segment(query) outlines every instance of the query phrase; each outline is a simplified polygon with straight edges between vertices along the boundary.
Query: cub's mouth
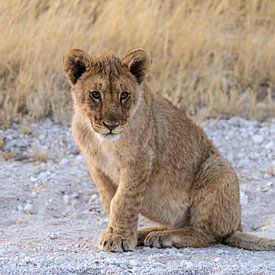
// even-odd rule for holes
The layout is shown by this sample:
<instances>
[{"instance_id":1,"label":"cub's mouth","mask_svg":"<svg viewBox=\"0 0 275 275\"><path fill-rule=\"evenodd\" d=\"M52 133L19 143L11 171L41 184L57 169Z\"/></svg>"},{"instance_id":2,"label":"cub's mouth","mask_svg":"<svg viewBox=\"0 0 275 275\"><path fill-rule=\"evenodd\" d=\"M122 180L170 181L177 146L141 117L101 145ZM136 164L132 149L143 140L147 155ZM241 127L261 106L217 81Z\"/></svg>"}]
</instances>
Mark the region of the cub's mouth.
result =
<instances>
[{"instance_id":1,"label":"cub's mouth","mask_svg":"<svg viewBox=\"0 0 275 275\"><path fill-rule=\"evenodd\" d=\"M118 132L116 132L110 131L106 133L106 132L104 133L103 131L103 133L99 131L92 127L94 132L97 139L101 141L117 141L121 136L122 131Z\"/></svg>"},{"instance_id":2,"label":"cub's mouth","mask_svg":"<svg viewBox=\"0 0 275 275\"><path fill-rule=\"evenodd\" d=\"M98 139L102 141L116 141L120 138L121 134L122 133L113 133L111 132L106 134L102 134L95 132Z\"/></svg>"},{"instance_id":3,"label":"cub's mouth","mask_svg":"<svg viewBox=\"0 0 275 275\"><path fill-rule=\"evenodd\" d=\"M117 127L114 129L108 129L105 127L96 127L91 121L91 127L97 138L98 139L101 141L116 141L120 138L123 131L122 127Z\"/></svg>"}]
</instances>

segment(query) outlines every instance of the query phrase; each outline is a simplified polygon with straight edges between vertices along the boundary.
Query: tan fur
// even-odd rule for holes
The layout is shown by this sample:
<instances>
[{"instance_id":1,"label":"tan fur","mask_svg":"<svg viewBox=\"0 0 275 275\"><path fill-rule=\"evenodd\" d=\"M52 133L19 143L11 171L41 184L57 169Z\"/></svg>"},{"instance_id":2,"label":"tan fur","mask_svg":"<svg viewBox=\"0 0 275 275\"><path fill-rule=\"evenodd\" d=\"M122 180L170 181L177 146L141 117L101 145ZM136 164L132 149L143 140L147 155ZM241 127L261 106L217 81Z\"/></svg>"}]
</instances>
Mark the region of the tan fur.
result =
<instances>
[{"instance_id":1,"label":"tan fur","mask_svg":"<svg viewBox=\"0 0 275 275\"><path fill-rule=\"evenodd\" d=\"M80 50L71 50L64 59L65 72L72 85L72 92L75 112L72 125L74 139L80 147L87 160L90 173L96 184L102 204L109 217L109 226L100 238L100 245L104 251L124 251L133 250L138 242L146 246L165 247L205 247L218 242L253 250L275 250L275 241L261 239L242 233L239 191L239 183L233 168L220 154L207 137L200 127L196 126L185 114L160 95L152 93L145 83L144 79L152 60L145 50L138 49L131 52L122 60L106 51L96 56L91 56ZM138 217L139 213L160 224L161 227L137 230ZM123 92L130 93L127 100L122 100ZM106 124L113 127L111 132Z\"/></svg>"}]
</instances>

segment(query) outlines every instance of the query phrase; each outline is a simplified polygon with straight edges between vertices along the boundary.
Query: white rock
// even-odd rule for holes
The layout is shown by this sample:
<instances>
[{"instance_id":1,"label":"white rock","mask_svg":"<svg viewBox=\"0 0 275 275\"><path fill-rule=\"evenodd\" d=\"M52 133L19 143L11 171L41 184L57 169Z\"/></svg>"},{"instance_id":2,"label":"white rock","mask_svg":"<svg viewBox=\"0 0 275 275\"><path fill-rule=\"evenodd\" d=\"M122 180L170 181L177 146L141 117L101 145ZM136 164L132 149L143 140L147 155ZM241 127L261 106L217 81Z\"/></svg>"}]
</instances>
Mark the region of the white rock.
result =
<instances>
[{"instance_id":1,"label":"white rock","mask_svg":"<svg viewBox=\"0 0 275 275\"><path fill-rule=\"evenodd\" d=\"M249 203L248 202L248 197L246 193L242 191L240 191L240 200L242 205Z\"/></svg>"},{"instance_id":2,"label":"white rock","mask_svg":"<svg viewBox=\"0 0 275 275\"><path fill-rule=\"evenodd\" d=\"M31 182L35 182L39 179L38 178L31 176L30 175L30 180Z\"/></svg>"},{"instance_id":3,"label":"white rock","mask_svg":"<svg viewBox=\"0 0 275 275\"><path fill-rule=\"evenodd\" d=\"M32 204L28 203L24 206L24 212L28 214L33 214L34 211L33 206Z\"/></svg>"},{"instance_id":4,"label":"white rock","mask_svg":"<svg viewBox=\"0 0 275 275\"><path fill-rule=\"evenodd\" d=\"M271 141L269 142L265 145L266 150L267 149L271 149L275 147L274 143Z\"/></svg>"},{"instance_id":5,"label":"white rock","mask_svg":"<svg viewBox=\"0 0 275 275\"><path fill-rule=\"evenodd\" d=\"M264 138L262 135L257 134L253 136L252 139L254 143L258 144L263 142Z\"/></svg>"},{"instance_id":6,"label":"white rock","mask_svg":"<svg viewBox=\"0 0 275 275\"><path fill-rule=\"evenodd\" d=\"M211 264L209 262L205 261L200 261L198 264L199 267L205 269L207 269L211 267Z\"/></svg>"},{"instance_id":7,"label":"white rock","mask_svg":"<svg viewBox=\"0 0 275 275\"><path fill-rule=\"evenodd\" d=\"M263 176L264 179L270 179L272 176L269 174L265 173Z\"/></svg>"},{"instance_id":8,"label":"white rock","mask_svg":"<svg viewBox=\"0 0 275 275\"><path fill-rule=\"evenodd\" d=\"M41 172L38 177L38 179L42 180L46 178L51 175L51 172L49 171L43 171L45 172Z\"/></svg>"},{"instance_id":9,"label":"white rock","mask_svg":"<svg viewBox=\"0 0 275 275\"><path fill-rule=\"evenodd\" d=\"M54 240L54 239L58 239L58 237L59 237L57 233L53 232L48 232L48 235L49 239Z\"/></svg>"},{"instance_id":10,"label":"white rock","mask_svg":"<svg viewBox=\"0 0 275 275\"><path fill-rule=\"evenodd\" d=\"M0 250L0 257L3 257L5 254L5 250L1 249Z\"/></svg>"},{"instance_id":11,"label":"white rock","mask_svg":"<svg viewBox=\"0 0 275 275\"><path fill-rule=\"evenodd\" d=\"M129 263L130 265L135 266L142 266L143 263L139 261L135 260L130 260Z\"/></svg>"},{"instance_id":12,"label":"white rock","mask_svg":"<svg viewBox=\"0 0 275 275\"><path fill-rule=\"evenodd\" d=\"M59 265L64 264L67 262L67 258L63 256L57 256L55 259L55 264Z\"/></svg>"},{"instance_id":13,"label":"white rock","mask_svg":"<svg viewBox=\"0 0 275 275\"><path fill-rule=\"evenodd\" d=\"M92 194L94 195L91 195L90 200L92 202L94 202L98 200L98 196L96 194Z\"/></svg>"},{"instance_id":14,"label":"white rock","mask_svg":"<svg viewBox=\"0 0 275 275\"><path fill-rule=\"evenodd\" d=\"M17 208L19 211L23 212L24 211L24 207L22 205L18 205Z\"/></svg>"},{"instance_id":15,"label":"white rock","mask_svg":"<svg viewBox=\"0 0 275 275\"><path fill-rule=\"evenodd\" d=\"M70 205L72 201L72 200L71 196L70 196L66 194L63 196L63 203L66 205Z\"/></svg>"},{"instance_id":16,"label":"white rock","mask_svg":"<svg viewBox=\"0 0 275 275\"><path fill-rule=\"evenodd\" d=\"M194 266L192 262L191 264L191 262L186 260L182 260L180 263L181 268L183 268L187 270L188 271L189 271L194 268L192 267Z\"/></svg>"},{"instance_id":17,"label":"white rock","mask_svg":"<svg viewBox=\"0 0 275 275\"><path fill-rule=\"evenodd\" d=\"M65 158L64 158L58 163L61 165L67 165L69 162L69 160Z\"/></svg>"}]
</instances>

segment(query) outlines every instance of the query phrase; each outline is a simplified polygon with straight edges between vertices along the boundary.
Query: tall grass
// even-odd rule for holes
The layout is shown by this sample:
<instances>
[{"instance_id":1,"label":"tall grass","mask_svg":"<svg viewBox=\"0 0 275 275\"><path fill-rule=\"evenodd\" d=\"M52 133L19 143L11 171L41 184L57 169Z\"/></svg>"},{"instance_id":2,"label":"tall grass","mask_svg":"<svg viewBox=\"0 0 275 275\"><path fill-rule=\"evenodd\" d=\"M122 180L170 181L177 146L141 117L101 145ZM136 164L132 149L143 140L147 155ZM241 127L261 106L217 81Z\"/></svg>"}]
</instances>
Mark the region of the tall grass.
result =
<instances>
[{"instance_id":1,"label":"tall grass","mask_svg":"<svg viewBox=\"0 0 275 275\"><path fill-rule=\"evenodd\" d=\"M149 78L151 88L165 95L190 114L217 116L240 115L245 117L261 119L275 115L275 0L173 0L169 1L159 0L138 1L126 0L83 0L79 1L53 0L43 1L11 0L0 2L0 124L6 124L12 120L19 120L25 117L36 120L49 116L59 120L70 120L71 102L68 85L64 76L62 62L63 55L72 47L81 48L92 54L104 48L110 49L122 57L130 50L136 47L146 48L152 54L153 62Z\"/></svg>"}]
</instances>

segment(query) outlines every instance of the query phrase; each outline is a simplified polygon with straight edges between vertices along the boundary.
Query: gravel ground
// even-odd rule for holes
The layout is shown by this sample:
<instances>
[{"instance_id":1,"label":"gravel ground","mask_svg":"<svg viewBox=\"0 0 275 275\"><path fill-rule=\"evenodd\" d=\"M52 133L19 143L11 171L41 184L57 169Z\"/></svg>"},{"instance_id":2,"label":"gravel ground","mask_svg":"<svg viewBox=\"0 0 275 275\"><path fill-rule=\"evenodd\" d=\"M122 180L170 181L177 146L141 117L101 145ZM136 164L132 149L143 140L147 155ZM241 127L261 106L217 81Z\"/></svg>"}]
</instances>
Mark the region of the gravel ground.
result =
<instances>
[{"instance_id":1,"label":"gravel ground","mask_svg":"<svg viewBox=\"0 0 275 275\"><path fill-rule=\"evenodd\" d=\"M251 252L220 245L202 249L172 249L138 248L135 252L122 253L107 253L99 251L97 246L99 234L107 225L107 220L100 205L97 192L88 175L85 162L74 144L68 127L45 120L44 122L28 125L13 125L8 129L0 129L0 274L199 274L275 274L275 252ZM243 211L243 222L245 230L254 234L275 239L275 119L262 123L234 117L228 120L208 120L203 122L202 126L224 155L232 162L238 173L241 184L241 199ZM139 224L148 223L144 218Z\"/></svg>"}]
</instances>

